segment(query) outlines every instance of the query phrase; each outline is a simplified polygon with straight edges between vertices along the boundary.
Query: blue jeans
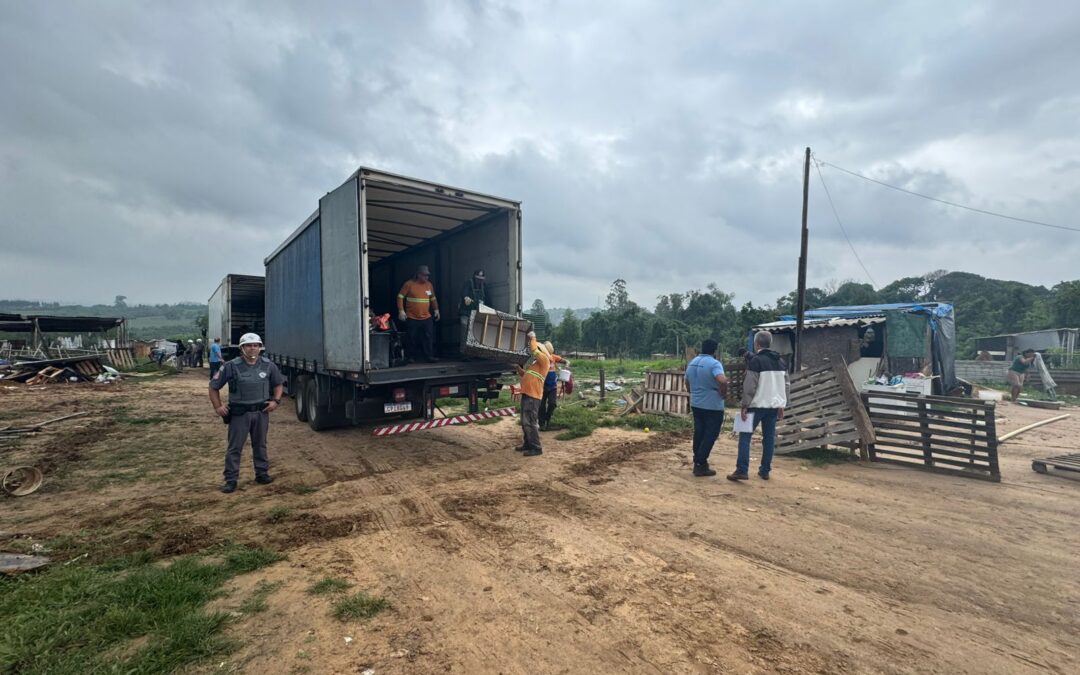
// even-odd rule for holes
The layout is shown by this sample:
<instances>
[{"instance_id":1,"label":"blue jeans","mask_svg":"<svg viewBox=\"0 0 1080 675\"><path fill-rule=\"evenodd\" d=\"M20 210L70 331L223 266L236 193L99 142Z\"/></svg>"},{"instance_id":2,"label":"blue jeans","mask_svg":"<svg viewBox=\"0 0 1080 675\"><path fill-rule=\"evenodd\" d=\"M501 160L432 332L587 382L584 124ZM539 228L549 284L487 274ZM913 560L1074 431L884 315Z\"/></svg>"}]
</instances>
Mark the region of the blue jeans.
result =
<instances>
[{"instance_id":1,"label":"blue jeans","mask_svg":"<svg viewBox=\"0 0 1080 675\"><path fill-rule=\"evenodd\" d=\"M768 475L771 470L771 464L774 452L778 409L748 409L754 415L753 426L754 430L761 424L763 451L759 471L759 475ZM752 433L744 432L740 434L738 449L736 472L742 474L748 474L750 458L750 449Z\"/></svg>"},{"instance_id":2,"label":"blue jeans","mask_svg":"<svg viewBox=\"0 0 1080 675\"><path fill-rule=\"evenodd\" d=\"M714 444L721 430L724 414L724 409L715 410L692 407L694 422L693 451L693 460L695 465L706 464Z\"/></svg>"}]
</instances>

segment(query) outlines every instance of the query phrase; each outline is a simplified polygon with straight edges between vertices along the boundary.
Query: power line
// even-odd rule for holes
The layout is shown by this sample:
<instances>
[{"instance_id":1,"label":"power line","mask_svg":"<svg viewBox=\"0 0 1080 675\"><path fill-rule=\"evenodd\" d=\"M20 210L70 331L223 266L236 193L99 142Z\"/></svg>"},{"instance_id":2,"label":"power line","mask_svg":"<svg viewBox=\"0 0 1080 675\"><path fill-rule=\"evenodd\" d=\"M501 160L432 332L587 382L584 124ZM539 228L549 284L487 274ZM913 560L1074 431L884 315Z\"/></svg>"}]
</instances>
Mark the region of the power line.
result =
<instances>
[{"instance_id":1,"label":"power line","mask_svg":"<svg viewBox=\"0 0 1080 675\"><path fill-rule=\"evenodd\" d=\"M904 193L951 206L983 214L1019 222L1068 231L1080 232L1080 228L1065 226L1012 216L965 205L916 192L880 181L819 159L815 155L814 159L818 163L873 183Z\"/></svg>"},{"instance_id":2,"label":"power line","mask_svg":"<svg viewBox=\"0 0 1080 675\"><path fill-rule=\"evenodd\" d=\"M856 250L842 223L820 169L819 162L815 158L815 167L827 197L828 201L843 235L856 259L870 281L872 286L876 289L877 285L869 271L861 259Z\"/></svg>"}]
</instances>

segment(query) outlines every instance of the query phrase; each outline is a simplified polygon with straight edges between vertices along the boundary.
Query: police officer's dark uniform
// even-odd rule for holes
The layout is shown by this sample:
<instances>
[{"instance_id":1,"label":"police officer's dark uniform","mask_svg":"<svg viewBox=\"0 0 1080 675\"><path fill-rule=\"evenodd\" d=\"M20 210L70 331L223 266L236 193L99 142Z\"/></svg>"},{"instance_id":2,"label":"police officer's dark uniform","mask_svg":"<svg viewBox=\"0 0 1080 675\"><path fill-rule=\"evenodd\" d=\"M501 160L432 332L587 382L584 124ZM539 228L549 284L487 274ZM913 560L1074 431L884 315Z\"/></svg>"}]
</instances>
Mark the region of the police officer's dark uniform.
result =
<instances>
[{"instance_id":1,"label":"police officer's dark uniform","mask_svg":"<svg viewBox=\"0 0 1080 675\"><path fill-rule=\"evenodd\" d=\"M254 364L248 364L242 356L224 363L210 382L210 388L220 390L228 383L229 389L228 410L228 445L225 459L223 492L234 491L239 475L241 455L246 439L250 434L254 467L257 483L270 483L267 443L269 415L264 409L273 398L271 392L285 381L277 366L264 356L260 355Z\"/></svg>"}]
</instances>

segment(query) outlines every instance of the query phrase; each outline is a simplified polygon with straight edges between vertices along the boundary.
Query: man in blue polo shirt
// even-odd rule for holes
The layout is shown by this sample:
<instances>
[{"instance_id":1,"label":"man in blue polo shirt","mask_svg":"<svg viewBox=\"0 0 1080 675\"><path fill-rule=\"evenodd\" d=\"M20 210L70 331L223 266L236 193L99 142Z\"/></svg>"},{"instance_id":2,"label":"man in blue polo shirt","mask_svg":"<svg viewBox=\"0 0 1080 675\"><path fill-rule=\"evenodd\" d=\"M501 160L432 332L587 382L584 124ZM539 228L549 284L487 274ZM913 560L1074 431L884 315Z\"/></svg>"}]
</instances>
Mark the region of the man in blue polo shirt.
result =
<instances>
[{"instance_id":1,"label":"man in blue polo shirt","mask_svg":"<svg viewBox=\"0 0 1080 675\"><path fill-rule=\"evenodd\" d=\"M722 427L727 389L727 381L722 364L715 357L718 342L710 338L703 341L700 354L688 364L685 375L690 393L690 403L694 419L693 454L693 475L700 477L716 476L716 471L709 468L708 458Z\"/></svg>"}]
</instances>

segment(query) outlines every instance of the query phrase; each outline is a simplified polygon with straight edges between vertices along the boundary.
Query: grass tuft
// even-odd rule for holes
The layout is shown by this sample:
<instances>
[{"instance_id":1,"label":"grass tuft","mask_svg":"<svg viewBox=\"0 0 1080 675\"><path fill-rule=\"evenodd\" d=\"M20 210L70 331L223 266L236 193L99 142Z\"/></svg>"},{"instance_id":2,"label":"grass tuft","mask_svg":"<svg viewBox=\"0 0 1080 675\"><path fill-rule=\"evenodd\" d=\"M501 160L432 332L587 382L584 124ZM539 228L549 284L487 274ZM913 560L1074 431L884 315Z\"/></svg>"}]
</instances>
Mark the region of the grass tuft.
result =
<instances>
[{"instance_id":1,"label":"grass tuft","mask_svg":"<svg viewBox=\"0 0 1080 675\"><path fill-rule=\"evenodd\" d=\"M384 598L369 595L361 591L352 595L336 600L332 606L332 615L341 621L360 620L368 619L375 616L380 612L391 607L390 603Z\"/></svg>"},{"instance_id":2,"label":"grass tuft","mask_svg":"<svg viewBox=\"0 0 1080 675\"><path fill-rule=\"evenodd\" d=\"M271 523L278 523L284 521L293 512L292 508L282 505L278 505L271 508L267 517L267 521Z\"/></svg>"},{"instance_id":3,"label":"grass tuft","mask_svg":"<svg viewBox=\"0 0 1080 675\"><path fill-rule=\"evenodd\" d=\"M243 602L239 608L240 612L247 615L263 612L267 609L267 599L271 594L279 589L283 585L282 581L271 583L264 580L257 584L250 597Z\"/></svg>"},{"instance_id":4,"label":"grass tuft","mask_svg":"<svg viewBox=\"0 0 1080 675\"><path fill-rule=\"evenodd\" d=\"M235 546L226 549L223 554L224 563L227 570L233 574L241 574L253 571L284 559L285 555L264 549Z\"/></svg>"},{"instance_id":5,"label":"grass tuft","mask_svg":"<svg viewBox=\"0 0 1080 675\"><path fill-rule=\"evenodd\" d=\"M310 586L307 591L311 595L319 595L343 593L353 585L350 582L343 579L331 577L326 577Z\"/></svg>"},{"instance_id":6,"label":"grass tuft","mask_svg":"<svg viewBox=\"0 0 1080 675\"><path fill-rule=\"evenodd\" d=\"M0 578L0 626L0 660L5 672L81 673L86 672L171 672L208 657L226 653L235 647L220 634L229 617L225 612L206 612L204 605L219 594L226 580L282 559L278 553L256 549L233 548L226 550L222 562L210 562L198 556L181 557L164 566L155 565L150 554L136 554L98 565L56 565L40 574Z\"/></svg>"}]
</instances>

